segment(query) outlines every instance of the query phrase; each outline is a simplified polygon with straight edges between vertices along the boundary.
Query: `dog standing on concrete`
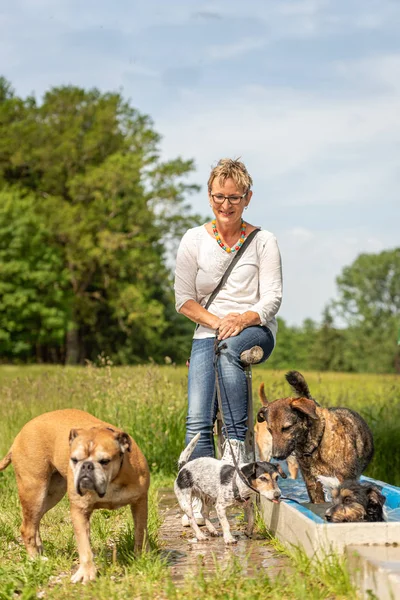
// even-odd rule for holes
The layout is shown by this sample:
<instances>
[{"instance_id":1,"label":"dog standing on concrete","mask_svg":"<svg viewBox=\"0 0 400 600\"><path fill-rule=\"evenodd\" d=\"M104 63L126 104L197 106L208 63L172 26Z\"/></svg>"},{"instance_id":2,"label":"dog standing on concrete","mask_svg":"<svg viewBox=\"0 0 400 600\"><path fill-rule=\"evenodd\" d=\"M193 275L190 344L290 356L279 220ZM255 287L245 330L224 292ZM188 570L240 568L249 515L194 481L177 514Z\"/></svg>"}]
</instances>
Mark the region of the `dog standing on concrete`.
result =
<instances>
[{"instance_id":1,"label":"dog standing on concrete","mask_svg":"<svg viewBox=\"0 0 400 600\"><path fill-rule=\"evenodd\" d=\"M0 472L12 463L15 471L23 518L21 533L28 555L34 557L43 551L39 528L41 519L45 513L57 504L68 491L72 521L79 553L79 568L70 580L75 583L80 581L84 583L95 578L96 572L89 540L90 518L94 509L115 509L130 504L135 527L135 551L140 551L147 542L147 526L148 492L150 477L146 459L132 438L121 430L81 410L67 409L46 413L28 422L17 435L7 455L0 463Z\"/></svg>"},{"instance_id":2,"label":"dog standing on concrete","mask_svg":"<svg viewBox=\"0 0 400 600\"><path fill-rule=\"evenodd\" d=\"M290 371L285 377L299 397L281 398L269 403L258 411L257 422L266 421L268 429L272 436L272 456L278 460L284 460L294 451L301 470L311 502L320 503L325 501L322 483L317 479L320 475L335 476L342 482L347 479L358 479L371 460L374 450L372 434L368 426L359 414L347 408L323 408L312 398L303 376L298 371Z\"/></svg>"},{"instance_id":3,"label":"dog standing on concrete","mask_svg":"<svg viewBox=\"0 0 400 600\"><path fill-rule=\"evenodd\" d=\"M270 462L272 455L272 435L268 430L266 421L262 418L262 420L257 420L254 428L255 434L256 449L258 452L258 456L261 461ZM297 478L299 467L298 463L294 454L290 454L287 458L287 462L290 478L295 479ZM264 383L261 383L259 390L259 395L262 406L267 408L268 404L268 401L265 394Z\"/></svg>"},{"instance_id":4,"label":"dog standing on concrete","mask_svg":"<svg viewBox=\"0 0 400 600\"><path fill-rule=\"evenodd\" d=\"M192 503L192 496L202 499L202 513L207 529L212 536L218 536L217 530L209 519L210 508L214 505L223 531L224 540L226 544L233 544L238 541L232 536L226 513L226 509L237 502L244 507L247 520L246 535L250 536L254 526L254 512L252 504L252 498L256 491L271 501L279 502L281 492L277 484L278 475L286 479L286 475L279 466L266 462L258 462L239 465L247 485L239 476L234 466L211 457L201 457L188 462L200 436L199 432L191 441L181 454L178 463L179 472L174 484L174 491L182 511L188 516L189 522L198 540L203 541L207 540L206 536L200 529L193 514Z\"/></svg>"},{"instance_id":5,"label":"dog standing on concrete","mask_svg":"<svg viewBox=\"0 0 400 600\"><path fill-rule=\"evenodd\" d=\"M347 480L342 483L336 478L320 476L319 481L330 491L332 498L332 506L327 509L325 513L325 519L329 522L337 523L350 522L381 522L385 521L384 514L384 506L386 498L381 492L378 486L366 481L361 482L352 480Z\"/></svg>"}]
</instances>

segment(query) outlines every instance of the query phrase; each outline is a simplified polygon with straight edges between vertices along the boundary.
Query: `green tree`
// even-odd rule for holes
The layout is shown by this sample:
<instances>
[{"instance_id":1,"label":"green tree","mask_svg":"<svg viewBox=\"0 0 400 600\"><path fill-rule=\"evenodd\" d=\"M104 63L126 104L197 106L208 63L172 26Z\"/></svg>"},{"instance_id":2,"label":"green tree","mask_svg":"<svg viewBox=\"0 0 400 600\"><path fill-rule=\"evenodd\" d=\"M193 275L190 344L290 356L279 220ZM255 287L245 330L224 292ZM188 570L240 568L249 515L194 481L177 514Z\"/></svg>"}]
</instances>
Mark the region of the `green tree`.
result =
<instances>
[{"instance_id":1,"label":"green tree","mask_svg":"<svg viewBox=\"0 0 400 600\"><path fill-rule=\"evenodd\" d=\"M277 318L278 326L277 343L272 354L265 364L268 367L274 369L290 369L295 368L296 360L297 356L296 352L297 348L297 342L298 332L297 328L288 325L283 318L279 317Z\"/></svg>"},{"instance_id":2,"label":"green tree","mask_svg":"<svg viewBox=\"0 0 400 600\"><path fill-rule=\"evenodd\" d=\"M62 251L53 244L51 233L46 226L38 208L35 196L31 193L26 194L16 189L2 189L0 195L0 355L25 360L30 358L33 348L35 360L61 360L66 328L68 304L71 299L69 291L67 272L63 267Z\"/></svg>"},{"instance_id":3,"label":"green tree","mask_svg":"<svg viewBox=\"0 0 400 600\"><path fill-rule=\"evenodd\" d=\"M361 254L352 265L344 268L341 275L337 279L339 298L333 305L337 315L347 326L346 335L354 370L385 372L394 370L395 358L397 351L397 334L400 321L400 247L377 254Z\"/></svg>"},{"instance_id":4,"label":"green tree","mask_svg":"<svg viewBox=\"0 0 400 600\"><path fill-rule=\"evenodd\" d=\"M48 92L40 106L33 97L23 100L16 98L3 79L0 85L0 184L8 189L17 189L30 194L38 210L38 217L49 236L48 246L54 249L61 260L55 276L62 281L68 303L65 309L65 358L67 363L75 363L86 358L94 359L101 350L120 362L140 361L151 356L157 360L162 360L162 336L167 327L166 311L170 301L170 274L166 264L166 255L170 243L188 227L198 222L198 217L190 215L184 198L198 187L186 183L185 178L193 169L193 163L179 158L168 162L160 161L159 137L150 118L138 112L117 93L101 93L96 89L87 91L71 86L55 88Z\"/></svg>"},{"instance_id":5,"label":"green tree","mask_svg":"<svg viewBox=\"0 0 400 600\"><path fill-rule=\"evenodd\" d=\"M314 339L314 345L311 352L310 360L313 369L324 371L343 371L352 370L349 365L346 355L346 331L336 328L334 324L334 319L329 308L330 307L326 307L323 312L322 322L320 328L316 331Z\"/></svg>"}]
</instances>

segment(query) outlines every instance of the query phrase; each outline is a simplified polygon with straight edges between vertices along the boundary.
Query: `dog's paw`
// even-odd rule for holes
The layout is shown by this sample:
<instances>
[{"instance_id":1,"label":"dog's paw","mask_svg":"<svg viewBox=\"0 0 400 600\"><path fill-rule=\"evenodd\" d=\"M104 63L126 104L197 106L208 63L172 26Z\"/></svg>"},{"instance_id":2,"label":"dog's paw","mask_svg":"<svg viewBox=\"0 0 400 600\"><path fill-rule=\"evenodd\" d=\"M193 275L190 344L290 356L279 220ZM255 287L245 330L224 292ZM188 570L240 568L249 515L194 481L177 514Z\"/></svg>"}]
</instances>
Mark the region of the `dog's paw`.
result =
<instances>
[{"instance_id":1,"label":"dog's paw","mask_svg":"<svg viewBox=\"0 0 400 600\"><path fill-rule=\"evenodd\" d=\"M317 477L317 479L322 485L324 494L327 501L330 501L332 498L332 490L339 486L340 482L337 477L333 477L323 476L321 475Z\"/></svg>"},{"instance_id":2,"label":"dog's paw","mask_svg":"<svg viewBox=\"0 0 400 600\"><path fill-rule=\"evenodd\" d=\"M224 540L225 544L230 545L237 544L238 540L232 536L224 536Z\"/></svg>"},{"instance_id":3,"label":"dog's paw","mask_svg":"<svg viewBox=\"0 0 400 600\"><path fill-rule=\"evenodd\" d=\"M83 582L81 583L85 584L96 579L96 569L93 565L88 567L84 567L80 566L76 572L71 578L71 582L74 583Z\"/></svg>"},{"instance_id":4,"label":"dog's paw","mask_svg":"<svg viewBox=\"0 0 400 600\"><path fill-rule=\"evenodd\" d=\"M219 537L220 535L220 533L216 530L209 530L210 535L213 537Z\"/></svg>"}]
</instances>

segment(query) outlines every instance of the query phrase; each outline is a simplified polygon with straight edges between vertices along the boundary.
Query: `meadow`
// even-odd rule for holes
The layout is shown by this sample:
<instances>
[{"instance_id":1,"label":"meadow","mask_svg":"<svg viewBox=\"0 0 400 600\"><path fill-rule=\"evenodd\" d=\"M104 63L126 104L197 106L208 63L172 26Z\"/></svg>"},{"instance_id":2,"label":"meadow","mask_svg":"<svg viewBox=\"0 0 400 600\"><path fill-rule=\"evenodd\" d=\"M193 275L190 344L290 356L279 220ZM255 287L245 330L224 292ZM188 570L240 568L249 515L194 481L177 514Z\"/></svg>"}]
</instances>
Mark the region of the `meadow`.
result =
<instances>
[{"instance_id":1,"label":"meadow","mask_svg":"<svg viewBox=\"0 0 400 600\"><path fill-rule=\"evenodd\" d=\"M149 521L151 552L138 559L133 558L131 550L134 533L129 510L95 512L92 521L92 543L99 572L97 581L83 587L70 585L69 578L77 563L77 554L66 498L45 516L42 523L42 532L47 560L28 561L19 535L20 511L12 467L0 474L0 600L18 597L24 600L37 597L53 599L94 598L111 600L124 597L172 599L243 598L356 598L356 593L350 583L345 564L334 555L322 561L310 560L298 549L285 550L265 532L265 542L290 558L291 569L272 580L265 571L256 578L241 577L239 564L233 559L230 567L221 571L217 566L215 576L205 577L203 573L191 574L178 587L173 584L157 532L160 524L156 491L161 487L171 485L176 472L176 462L183 445L186 402L186 382L187 372L185 367L147 365L135 367L113 367L105 357L97 365L69 368L42 366L0 366L0 387L2 414L0 425L0 456L5 456L17 432L27 421L43 412L70 407L80 408L120 427L132 434L146 456L152 473ZM324 406L347 406L360 412L371 426L375 442L375 456L366 474L400 486L400 378L395 376L355 375L331 373L304 373L312 394ZM258 406L257 387L264 380L267 395L271 400L288 394L289 389L282 372L259 366L253 369L254 404Z\"/></svg>"}]
</instances>

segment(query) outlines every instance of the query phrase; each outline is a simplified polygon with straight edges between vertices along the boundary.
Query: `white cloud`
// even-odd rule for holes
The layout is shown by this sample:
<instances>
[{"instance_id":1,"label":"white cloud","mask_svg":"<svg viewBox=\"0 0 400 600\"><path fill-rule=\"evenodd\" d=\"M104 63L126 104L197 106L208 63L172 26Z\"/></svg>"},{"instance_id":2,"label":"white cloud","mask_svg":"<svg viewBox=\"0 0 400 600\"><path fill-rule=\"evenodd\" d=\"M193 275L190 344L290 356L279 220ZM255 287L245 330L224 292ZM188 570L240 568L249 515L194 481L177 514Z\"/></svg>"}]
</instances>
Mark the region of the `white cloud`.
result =
<instances>
[{"instance_id":1,"label":"white cloud","mask_svg":"<svg viewBox=\"0 0 400 600\"><path fill-rule=\"evenodd\" d=\"M298 240L302 242L308 242L315 238L315 232L311 231L311 230L300 227L295 227L293 228L288 230L288 235L292 238Z\"/></svg>"},{"instance_id":2,"label":"white cloud","mask_svg":"<svg viewBox=\"0 0 400 600\"><path fill-rule=\"evenodd\" d=\"M361 252L366 253L377 253L388 247L387 240L370 237L369 232L363 229L356 229L348 230L344 229L320 232L314 231L309 238L293 235L293 230L289 229L281 232L278 239L283 261L284 287L284 296L279 315L291 324L299 324L307 317L311 317L317 321L321 320L323 310L330 300L336 299L337 294L336 277L340 275L344 266L351 264Z\"/></svg>"},{"instance_id":3,"label":"white cloud","mask_svg":"<svg viewBox=\"0 0 400 600\"><path fill-rule=\"evenodd\" d=\"M221 99L208 97L207 91L185 92L179 100L157 124L165 136L163 144L165 155L171 157L180 153L195 157L198 169L194 179L205 184L212 164L222 156L242 156L255 181L253 198L248 213L249 220L273 231L277 236L283 256L285 291L280 315L291 323L301 323L306 316L319 320L326 303L336 295L335 278L363 252L375 253L398 244L398 220L394 213L398 195L400 129L399 94L395 84L398 55L391 55L382 59L377 57L347 64L343 79L353 83L347 94L328 96L322 90L304 91L256 86L241 88L237 95ZM193 200L196 210L204 214L208 210L204 191ZM362 84L368 71L375 82L374 93L366 94ZM297 222L300 207L308 226Z\"/></svg>"},{"instance_id":4,"label":"white cloud","mask_svg":"<svg viewBox=\"0 0 400 600\"><path fill-rule=\"evenodd\" d=\"M353 19L355 27L363 30L372 30L376 32L392 26L397 23L400 15L400 6L398 0L388 0L384 1L380 0L369 0L368 4L365 6L365 10L355 10Z\"/></svg>"},{"instance_id":5,"label":"white cloud","mask_svg":"<svg viewBox=\"0 0 400 600\"><path fill-rule=\"evenodd\" d=\"M162 157L194 157L198 169L191 180L205 184L211 167L221 156L242 157L255 180L254 194L248 213L249 220L276 233L284 256L285 296L281 314L291 322L301 322L307 315L317 319L327 301L335 292L334 277L361 252L376 252L398 244L398 188L400 129L400 56L395 36L399 29L400 5L397 0L338 0L253 0L248 4L238 0L188 1L183 0L111 3L105 0L4 0L0 12L0 53L4 58L5 74L21 96L34 91L39 96L51 86L70 83L87 88L97 86L103 91L123 89L122 94L144 113L151 113L157 131L163 134ZM225 94L212 93L209 82L214 86L221 74L230 79L233 89ZM208 206L204 191L191 199L197 211L206 214Z\"/></svg>"},{"instance_id":6,"label":"white cloud","mask_svg":"<svg viewBox=\"0 0 400 600\"><path fill-rule=\"evenodd\" d=\"M296 92L284 89L268 90L262 87L242 89L237 95L225 99L213 98L211 103L207 92L188 93L158 124L165 137L163 145L166 155L173 156L186 149L185 154L195 156L200 169L208 169L211 162L225 155L243 157L257 175L254 182L276 187L280 182L287 194L285 203L307 204L314 203L356 202L358 198L375 194L383 181L398 171L397 159L388 152L390 145L400 142L400 114L397 94L336 100L328 100L321 94ZM294 181L290 191L290 179Z\"/></svg>"},{"instance_id":7,"label":"white cloud","mask_svg":"<svg viewBox=\"0 0 400 600\"><path fill-rule=\"evenodd\" d=\"M149 68L133 60L129 60L129 67L125 73L140 75L150 78L159 79L161 76L160 72L154 69Z\"/></svg>"},{"instance_id":8,"label":"white cloud","mask_svg":"<svg viewBox=\"0 0 400 600\"><path fill-rule=\"evenodd\" d=\"M213 60L224 60L234 58L255 49L263 48L268 41L264 38L260 39L247 37L229 44L211 45L206 50L206 56Z\"/></svg>"},{"instance_id":9,"label":"white cloud","mask_svg":"<svg viewBox=\"0 0 400 600\"><path fill-rule=\"evenodd\" d=\"M368 85L387 93L391 91L400 93L400 54L395 53L343 62L338 62L334 65L337 71L347 82L364 86Z\"/></svg>"},{"instance_id":10,"label":"white cloud","mask_svg":"<svg viewBox=\"0 0 400 600\"><path fill-rule=\"evenodd\" d=\"M318 0L298 0L294 2L282 2L278 3L278 8L279 12L285 15L315 15L321 12L328 5L328 1Z\"/></svg>"},{"instance_id":11,"label":"white cloud","mask_svg":"<svg viewBox=\"0 0 400 600\"><path fill-rule=\"evenodd\" d=\"M371 14L367 14L361 15L357 18L355 22L356 26L362 29L371 30L375 30L380 29L385 21L384 15L376 13Z\"/></svg>"}]
</instances>

